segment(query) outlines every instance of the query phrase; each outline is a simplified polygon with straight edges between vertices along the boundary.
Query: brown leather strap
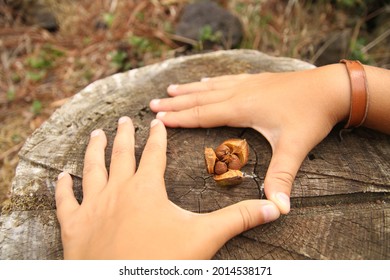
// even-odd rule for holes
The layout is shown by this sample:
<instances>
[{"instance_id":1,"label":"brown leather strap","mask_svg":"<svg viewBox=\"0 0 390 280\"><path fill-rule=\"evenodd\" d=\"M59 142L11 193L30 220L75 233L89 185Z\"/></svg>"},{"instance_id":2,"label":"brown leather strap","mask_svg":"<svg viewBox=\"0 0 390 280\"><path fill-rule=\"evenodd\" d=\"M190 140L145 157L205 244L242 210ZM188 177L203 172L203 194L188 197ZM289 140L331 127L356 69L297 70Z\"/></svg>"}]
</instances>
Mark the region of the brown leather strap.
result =
<instances>
[{"instance_id":1,"label":"brown leather strap","mask_svg":"<svg viewBox=\"0 0 390 280\"><path fill-rule=\"evenodd\" d=\"M368 106L368 91L365 72L363 66L359 61L354 61L342 59L340 62L345 64L350 78L351 96L350 111L349 118L345 126L345 128L357 127L363 124L367 116Z\"/></svg>"}]
</instances>

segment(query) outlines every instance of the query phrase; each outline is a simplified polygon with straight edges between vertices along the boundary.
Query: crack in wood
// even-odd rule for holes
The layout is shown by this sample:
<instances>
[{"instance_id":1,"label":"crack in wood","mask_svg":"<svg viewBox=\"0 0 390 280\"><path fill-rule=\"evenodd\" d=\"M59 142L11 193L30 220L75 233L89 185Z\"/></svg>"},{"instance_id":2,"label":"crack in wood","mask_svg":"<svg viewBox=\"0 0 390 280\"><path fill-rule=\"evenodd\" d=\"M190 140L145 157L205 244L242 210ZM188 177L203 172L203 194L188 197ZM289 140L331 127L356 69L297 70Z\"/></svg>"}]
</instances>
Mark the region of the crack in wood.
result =
<instances>
[{"instance_id":1,"label":"crack in wood","mask_svg":"<svg viewBox=\"0 0 390 280\"><path fill-rule=\"evenodd\" d=\"M324 173L309 171L304 170L300 170L297 175L296 178L297 179L304 177L306 177L311 180L315 179L318 180L328 180L328 178L342 179L348 182L355 182L369 184L380 187L388 187L388 184L385 182L373 182L372 180L368 180L366 181L343 176L339 175L328 174ZM315 175L319 177L314 177L310 175ZM369 178L371 177L365 176L363 176ZM390 188L389 191L390 193Z\"/></svg>"},{"instance_id":2,"label":"crack in wood","mask_svg":"<svg viewBox=\"0 0 390 280\"><path fill-rule=\"evenodd\" d=\"M291 71L314 68L309 64L290 59L270 57L255 51L240 50L177 58L163 63L134 70L95 83L79 93L71 101L59 108L45 124L28 140L20 153L21 157L12 189L10 212L0 216L1 233L6 236L0 242L0 258L62 258L59 226L55 222L55 204L52 186L48 187L46 179L53 183L57 174L63 170L70 171L74 176L74 191L78 201L82 200L81 180L83 157L90 130L102 126L108 134L109 142L107 153L109 153L116 127L113 123L124 114L133 118L137 130L136 159L140 158L149 133L149 122L154 116L146 106L150 98L163 98L168 83L184 83L199 79L201 75L215 76L228 74ZM269 259L350 258L389 259L388 240L390 203L389 172L389 148L390 140L388 136L359 128L351 134L345 135L343 143L338 142L336 129L312 150L303 163L294 183L291 201L291 211L288 216L283 215L276 221L246 232L230 241L220 256L243 259L265 257ZM167 167L165 177L169 198L181 207L200 212L212 211L248 198L264 198L263 184L265 171L273 154L270 145L261 134L251 128L236 128L220 127L211 129L168 129ZM238 137L247 139L253 152L246 170L252 169L254 176L235 188L216 188L211 178L202 175L206 172L202 165L202 150L206 144L213 145L228 137ZM355 231L362 243L355 246L348 231ZM340 245L349 242L347 250ZM15 236L14 242L8 239Z\"/></svg>"}]
</instances>

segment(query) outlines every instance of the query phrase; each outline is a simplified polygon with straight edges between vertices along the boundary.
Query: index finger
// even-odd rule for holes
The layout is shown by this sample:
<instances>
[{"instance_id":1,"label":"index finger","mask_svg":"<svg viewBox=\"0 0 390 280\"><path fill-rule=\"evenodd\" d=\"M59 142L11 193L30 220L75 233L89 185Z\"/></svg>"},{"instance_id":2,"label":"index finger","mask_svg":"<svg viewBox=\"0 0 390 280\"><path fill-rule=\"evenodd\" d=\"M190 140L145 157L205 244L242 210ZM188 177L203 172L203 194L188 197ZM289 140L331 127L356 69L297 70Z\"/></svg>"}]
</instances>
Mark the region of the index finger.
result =
<instances>
[{"instance_id":1,"label":"index finger","mask_svg":"<svg viewBox=\"0 0 390 280\"><path fill-rule=\"evenodd\" d=\"M241 108L232 108L231 104L228 100L223 102L198 106L176 112L160 112L157 114L157 118L163 121L164 124L169 127L202 128L208 128L221 126L244 127L249 126L245 117L246 115L240 113Z\"/></svg>"},{"instance_id":2,"label":"index finger","mask_svg":"<svg viewBox=\"0 0 390 280\"><path fill-rule=\"evenodd\" d=\"M210 78L204 78L199 82L195 82L183 84L173 84L168 87L167 91L170 96L175 96L193 93L196 92L200 92L218 90L222 90L233 86L240 82L250 74L240 74L236 75L226 75Z\"/></svg>"}]
</instances>

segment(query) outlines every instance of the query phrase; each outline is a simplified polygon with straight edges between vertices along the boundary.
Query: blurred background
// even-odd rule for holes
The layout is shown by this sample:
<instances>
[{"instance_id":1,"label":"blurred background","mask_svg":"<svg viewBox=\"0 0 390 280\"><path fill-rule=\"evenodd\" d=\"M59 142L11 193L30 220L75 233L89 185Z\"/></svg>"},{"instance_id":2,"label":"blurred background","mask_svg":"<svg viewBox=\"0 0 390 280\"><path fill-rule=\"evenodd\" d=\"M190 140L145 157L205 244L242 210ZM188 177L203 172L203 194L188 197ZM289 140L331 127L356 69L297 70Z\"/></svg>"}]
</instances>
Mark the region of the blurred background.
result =
<instances>
[{"instance_id":1,"label":"blurred background","mask_svg":"<svg viewBox=\"0 0 390 280\"><path fill-rule=\"evenodd\" d=\"M390 0L227 0L211 1L177 0L93 0L0 0L0 204L6 203L10 195L10 187L18 161L18 152L29 135L36 129L60 106L89 83L115 73L133 69L174 57L231 48L255 49L271 55L298 58L318 66L338 62L341 58L358 59L364 63L390 69Z\"/></svg>"}]
</instances>

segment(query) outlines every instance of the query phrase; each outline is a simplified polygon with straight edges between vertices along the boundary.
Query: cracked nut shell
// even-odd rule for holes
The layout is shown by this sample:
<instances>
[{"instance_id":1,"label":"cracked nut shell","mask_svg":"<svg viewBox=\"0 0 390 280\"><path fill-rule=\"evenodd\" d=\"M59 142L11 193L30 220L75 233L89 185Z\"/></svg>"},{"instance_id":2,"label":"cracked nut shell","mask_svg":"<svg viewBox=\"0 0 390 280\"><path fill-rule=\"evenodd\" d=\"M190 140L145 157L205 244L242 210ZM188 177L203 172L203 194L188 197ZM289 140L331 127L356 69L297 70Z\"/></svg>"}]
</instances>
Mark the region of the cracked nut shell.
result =
<instances>
[{"instance_id":1,"label":"cracked nut shell","mask_svg":"<svg viewBox=\"0 0 390 280\"><path fill-rule=\"evenodd\" d=\"M245 166L248 161L249 155L249 148L246 140L244 139L228 139L221 144L229 147L231 155L232 154L233 154L237 155L241 162L241 166Z\"/></svg>"},{"instance_id":2,"label":"cracked nut shell","mask_svg":"<svg viewBox=\"0 0 390 280\"><path fill-rule=\"evenodd\" d=\"M220 175L214 175L213 177L218 186L232 186L237 185L241 183L243 179L243 173L239 170L229 170L225 173Z\"/></svg>"},{"instance_id":3,"label":"cracked nut shell","mask_svg":"<svg viewBox=\"0 0 390 280\"><path fill-rule=\"evenodd\" d=\"M218 186L232 186L237 185L241 183L243 179L243 173L239 170L248 162L249 154L249 147L245 139L233 139L233 138L225 141L221 144L214 150L211 148L205 147L205 153L206 169L209 174L214 174L213 177Z\"/></svg>"},{"instance_id":4,"label":"cracked nut shell","mask_svg":"<svg viewBox=\"0 0 390 280\"><path fill-rule=\"evenodd\" d=\"M211 148L206 147L204 152L205 156L205 160L207 172L210 174L214 174L214 168L217 158L215 153L213 149Z\"/></svg>"}]
</instances>

